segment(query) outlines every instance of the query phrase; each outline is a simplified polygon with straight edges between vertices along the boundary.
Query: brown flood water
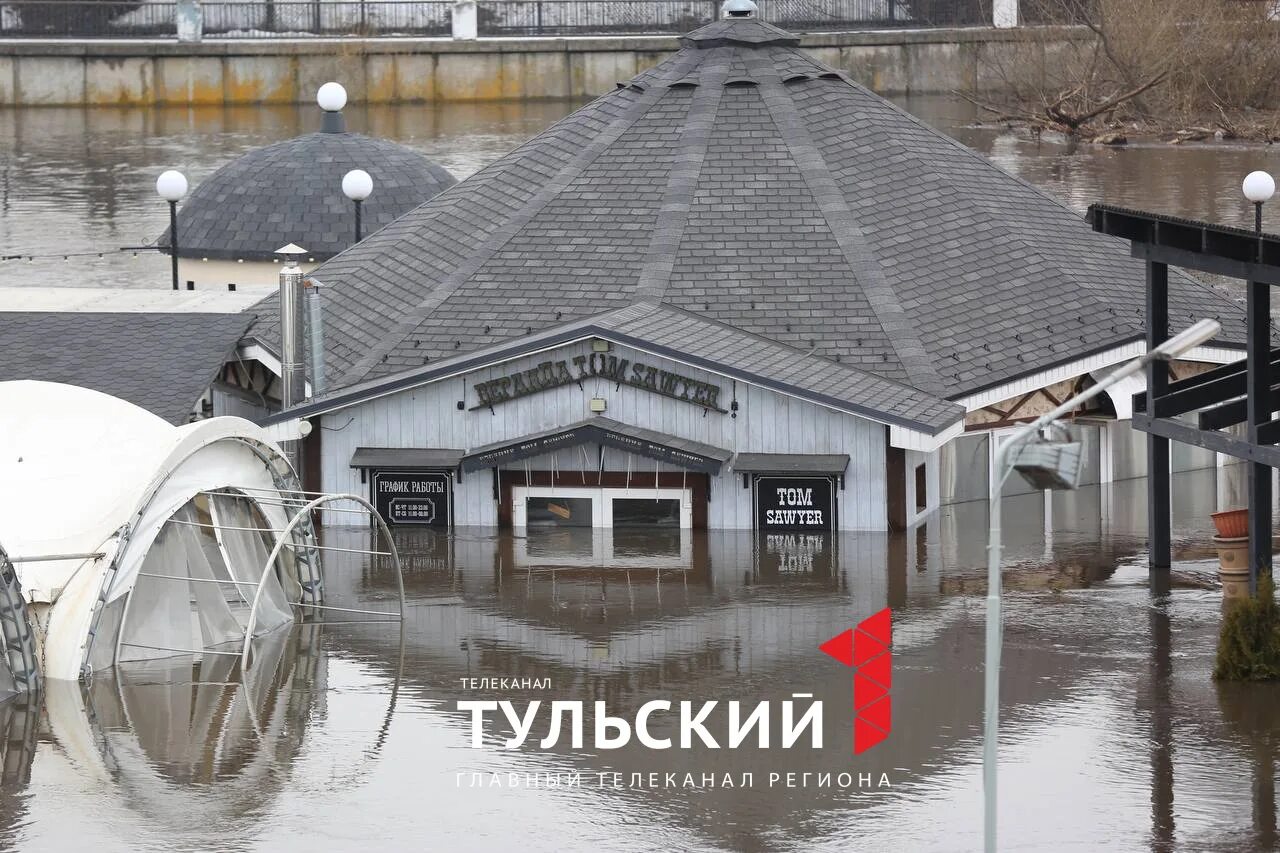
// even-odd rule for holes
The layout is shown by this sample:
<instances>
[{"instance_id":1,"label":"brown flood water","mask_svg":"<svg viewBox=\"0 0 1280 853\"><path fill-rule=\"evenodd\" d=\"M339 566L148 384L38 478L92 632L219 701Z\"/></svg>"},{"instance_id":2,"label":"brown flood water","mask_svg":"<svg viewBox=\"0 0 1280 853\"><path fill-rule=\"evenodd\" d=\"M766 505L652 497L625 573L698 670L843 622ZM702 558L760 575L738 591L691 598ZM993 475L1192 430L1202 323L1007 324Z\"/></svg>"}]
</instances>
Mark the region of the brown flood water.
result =
<instances>
[{"instance_id":1,"label":"brown flood water","mask_svg":"<svg viewBox=\"0 0 1280 853\"><path fill-rule=\"evenodd\" d=\"M195 186L222 164L252 148L318 129L318 110L313 106L260 108L65 109L53 108L0 109L0 257L19 254L36 259L0 262L0 285L169 287L167 259L151 253L118 252L119 248L149 244L167 225L167 209L154 193L154 179L165 169L180 168ZM1102 201L1251 226L1251 213L1239 190L1243 175L1255 169L1280 170L1280 154L1271 149L1224 144L1177 146L1155 143L1122 149L1087 146L1069 156L1063 146L972 125L979 116L971 104L942 96L900 99L905 108L997 162L1001 167L1057 195L1082 213L1090 202ZM462 179L580 106L578 101L550 100L506 103L351 107L345 110L349 129L399 141L435 160ZM1280 230L1280 205L1270 205L1266 213L1268 230ZM64 253L93 253L63 261Z\"/></svg>"},{"instance_id":2,"label":"brown flood water","mask_svg":"<svg viewBox=\"0 0 1280 853\"><path fill-rule=\"evenodd\" d=\"M958 851L979 849L985 504L951 506L913 535L851 534L819 539L708 533L691 536L680 568L667 547L636 553L630 567L596 569L539 559L536 543L488 529L398 535L406 571L407 622L304 624L263 641L247 679L230 660L123 669L90 685L54 684L38 706L1 705L0 850L635 850ZM1221 595L1197 582L1212 572L1206 549L1214 491L1213 471L1175 476L1176 582L1153 591L1145 569L1143 483L1135 480L1058 496L1048 517L1040 496L1007 499L1007 594L1000 751L1002 850L1270 850L1277 844L1273 769L1280 750L1280 690L1272 686L1219 687L1210 679ZM619 750L584 748L537 748L550 716L540 715L528 745L504 751L511 726L491 720L483 749L470 749L470 720L458 700L605 700L611 713L629 719L650 699L779 702L807 692L825 702L825 748L649 749L634 741ZM817 651L819 644L886 605L894 609L894 729L887 741L857 758L851 754L849 671ZM328 564L327 602L370 610L395 609L397 585L385 559L353 557ZM632 775L653 773L753 775L750 788L627 787ZM830 788L769 786L768 773L872 774L875 785ZM548 689L476 690L464 686L468 678L548 678ZM325 532L329 545L369 547L368 530L340 527ZM582 787L526 788L529 776L581 773ZM673 718L656 717L654 737L674 735ZM622 773L623 787L597 786L598 773Z\"/></svg>"},{"instance_id":3,"label":"brown flood water","mask_svg":"<svg viewBox=\"0 0 1280 853\"><path fill-rule=\"evenodd\" d=\"M247 678L229 661L123 670L88 687L53 685L37 705L0 704L0 850L495 850L968 851L981 847L981 728L986 506L979 502L948 508L913 535L847 534L830 541L713 533L631 547L631 568L594 569L539 560L540 542L482 530L400 537L409 603L403 635L397 624L307 624L263 642ZM1037 495L1006 501L1006 616L1000 764L1002 850L1269 850L1277 847L1274 771L1280 740L1280 689L1271 686L1219 687L1209 678L1220 617L1220 592L1186 581L1152 591L1145 568L1144 484L1138 480L1056 496L1049 516ZM314 108L206 110L0 110L0 251L56 257L0 264L0 285L169 286L164 258L112 250L149 241L166 223L152 186L159 170L181 167L195 183L244 150L312 129ZM1068 157L1061 147L971 127L972 108L946 99L913 99L907 108L1081 211L1095 199L1242 224L1248 220L1238 181L1252 168L1280 169L1272 151L1225 147L1086 149ZM810 692L826 707L825 749L649 750L634 741L623 749L500 747L511 727L492 721L484 749L470 749L470 726L458 700L606 700L611 713L629 719L650 699L777 703ZM574 102L347 110L350 127L403 141L464 177L575 108ZM849 671L817 651L817 645L887 605L895 611L894 731L886 742L860 757L851 755ZM1215 491L1212 471L1174 477L1180 578L1210 574L1209 522ZM370 610L395 606L395 583L386 565L330 565L329 601ZM625 787L632 774L753 774L751 788ZM870 774L878 784L839 788L769 786L768 773ZM581 788L489 787L494 774L582 774ZM548 678L546 690L471 690L461 678ZM329 541L367 546L368 531L333 529ZM624 788L598 787L596 773L623 773ZM62 261L61 252L103 251L103 256Z\"/></svg>"}]
</instances>

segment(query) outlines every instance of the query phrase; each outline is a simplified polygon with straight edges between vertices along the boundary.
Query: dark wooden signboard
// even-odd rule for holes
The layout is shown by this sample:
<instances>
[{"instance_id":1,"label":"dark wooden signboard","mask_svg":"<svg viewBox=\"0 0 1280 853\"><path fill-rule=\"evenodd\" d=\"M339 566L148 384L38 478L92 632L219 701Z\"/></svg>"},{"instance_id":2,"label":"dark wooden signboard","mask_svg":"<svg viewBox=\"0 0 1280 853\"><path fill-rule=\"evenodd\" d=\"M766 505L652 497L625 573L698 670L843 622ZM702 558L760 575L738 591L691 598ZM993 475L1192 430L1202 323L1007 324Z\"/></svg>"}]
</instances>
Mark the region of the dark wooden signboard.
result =
<instances>
[{"instance_id":1,"label":"dark wooden signboard","mask_svg":"<svg viewBox=\"0 0 1280 853\"><path fill-rule=\"evenodd\" d=\"M762 531L835 531L835 477L808 477L761 475L755 478L756 529Z\"/></svg>"},{"instance_id":2,"label":"dark wooden signboard","mask_svg":"<svg viewBox=\"0 0 1280 853\"><path fill-rule=\"evenodd\" d=\"M375 470L372 477L373 501L378 512L389 525L416 525L448 527L451 521L452 476L448 473L439 471Z\"/></svg>"}]
</instances>

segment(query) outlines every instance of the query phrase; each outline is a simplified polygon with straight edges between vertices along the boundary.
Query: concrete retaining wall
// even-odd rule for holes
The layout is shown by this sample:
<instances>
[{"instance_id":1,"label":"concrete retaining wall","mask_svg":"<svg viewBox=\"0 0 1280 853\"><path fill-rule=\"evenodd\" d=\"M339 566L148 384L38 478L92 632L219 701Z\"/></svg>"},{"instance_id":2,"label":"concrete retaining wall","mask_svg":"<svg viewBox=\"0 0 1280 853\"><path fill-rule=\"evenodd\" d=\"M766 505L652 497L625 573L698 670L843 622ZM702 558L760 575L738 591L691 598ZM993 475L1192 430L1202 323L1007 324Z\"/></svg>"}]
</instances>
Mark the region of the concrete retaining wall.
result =
<instances>
[{"instance_id":1,"label":"concrete retaining wall","mask_svg":"<svg viewBox=\"0 0 1280 853\"><path fill-rule=\"evenodd\" d=\"M583 97L600 95L678 49L675 37L640 37L450 40L445 39L221 40L192 44L156 40L75 42L0 39L0 106L75 105L222 105L307 102L327 79L341 80L354 100L381 103L424 101L489 101L505 99ZM1000 81L990 70L1030 44L1036 56L1052 55L1055 47L1084 36L1078 28L960 28L810 35L803 43L820 61L844 70L882 95L944 93L961 88L990 88ZM1027 72L1044 74L1043 67Z\"/></svg>"}]
</instances>

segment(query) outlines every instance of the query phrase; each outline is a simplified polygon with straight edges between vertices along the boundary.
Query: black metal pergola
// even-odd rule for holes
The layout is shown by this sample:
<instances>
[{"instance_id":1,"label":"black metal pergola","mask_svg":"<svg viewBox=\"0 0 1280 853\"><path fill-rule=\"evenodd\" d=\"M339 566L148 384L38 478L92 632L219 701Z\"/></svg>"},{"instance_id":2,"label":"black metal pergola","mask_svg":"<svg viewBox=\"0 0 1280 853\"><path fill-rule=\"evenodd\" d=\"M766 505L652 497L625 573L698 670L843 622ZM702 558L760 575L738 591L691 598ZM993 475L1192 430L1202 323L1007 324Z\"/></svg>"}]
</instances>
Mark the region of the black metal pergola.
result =
<instances>
[{"instance_id":1,"label":"black metal pergola","mask_svg":"<svg viewBox=\"0 0 1280 853\"><path fill-rule=\"evenodd\" d=\"M1132 254L1146 263L1146 343L1151 349L1169 339L1169 265L1241 280L1246 283L1246 358L1171 383L1166 363L1154 362L1148 367L1146 393L1134 396L1133 427L1147 433L1150 562L1153 569L1169 569L1171 561L1170 439L1231 456L1247 463L1247 475L1250 587L1255 590L1257 577L1271 569L1273 518L1271 469L1280 467L1280 418L1273 417L1280 386L1280 348L1271 348L1270 288L1280 285L1280 237L1250 230L1132 210L1103 204L1091 205L1088 216L1095 231L1130 240ZM1245 424L1244 437L1221 430ZM1177 418L1196 413L1196 425Z\"/></svg>"}]
</instances>

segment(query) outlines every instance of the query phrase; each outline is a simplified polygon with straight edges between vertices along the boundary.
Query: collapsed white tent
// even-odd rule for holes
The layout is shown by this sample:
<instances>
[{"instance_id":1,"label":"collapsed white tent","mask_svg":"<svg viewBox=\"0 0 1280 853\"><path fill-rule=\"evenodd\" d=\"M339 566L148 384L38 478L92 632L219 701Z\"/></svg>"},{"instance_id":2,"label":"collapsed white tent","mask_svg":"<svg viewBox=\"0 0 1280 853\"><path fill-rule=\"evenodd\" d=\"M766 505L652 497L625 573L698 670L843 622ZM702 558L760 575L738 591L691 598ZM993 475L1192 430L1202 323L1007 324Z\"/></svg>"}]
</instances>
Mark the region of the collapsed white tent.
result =
<instances>
[{"instance_id":1,"label":"collapsed white tent","mask_svg":"<svg viewBox=\"0 0 1280 853\"><path fill-rule=\"evenodd\" d=\"M318 601L320 585L314 535L308 519L289 527L302 503L295 476L280 448L256 424L224 416L177 427L128 402L85 388L37 381L0 382L0 540L15 568L38 643L44 678L75 679L123 662L181 655L239 655L249 623L254 637L292 621L291 603ZM265 571L281 530L287 538L272 571ZM249 619L256 596L260 597L255 618Z\"/></svg>"}]
</instances>

